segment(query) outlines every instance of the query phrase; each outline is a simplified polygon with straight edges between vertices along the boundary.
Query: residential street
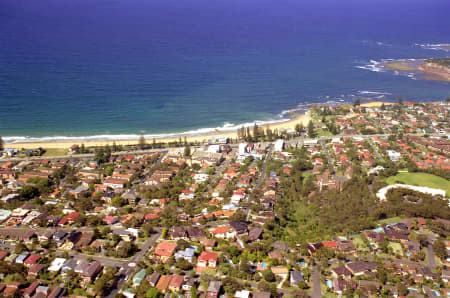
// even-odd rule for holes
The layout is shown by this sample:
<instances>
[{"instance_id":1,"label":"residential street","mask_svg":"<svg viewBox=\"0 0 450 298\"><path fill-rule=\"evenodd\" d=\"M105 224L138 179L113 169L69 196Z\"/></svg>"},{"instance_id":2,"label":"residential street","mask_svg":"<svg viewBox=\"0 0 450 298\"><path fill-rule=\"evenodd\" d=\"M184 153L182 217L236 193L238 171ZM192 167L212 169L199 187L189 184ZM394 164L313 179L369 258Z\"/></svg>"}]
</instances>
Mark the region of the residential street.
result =
<instances>
[{"instance_id":1,"label":"residential street","mask_svg":"<svg viewBox=\"0 0 450 298\"><path fill-rule=\"evenodd\" d=\"M312 277L311 275L312 283L312 290L311 297L314 298L318 298L322 297L321 288L320 271L318 267L318 265L314 265L312 272Z\"/></svg>"}]
</instances>

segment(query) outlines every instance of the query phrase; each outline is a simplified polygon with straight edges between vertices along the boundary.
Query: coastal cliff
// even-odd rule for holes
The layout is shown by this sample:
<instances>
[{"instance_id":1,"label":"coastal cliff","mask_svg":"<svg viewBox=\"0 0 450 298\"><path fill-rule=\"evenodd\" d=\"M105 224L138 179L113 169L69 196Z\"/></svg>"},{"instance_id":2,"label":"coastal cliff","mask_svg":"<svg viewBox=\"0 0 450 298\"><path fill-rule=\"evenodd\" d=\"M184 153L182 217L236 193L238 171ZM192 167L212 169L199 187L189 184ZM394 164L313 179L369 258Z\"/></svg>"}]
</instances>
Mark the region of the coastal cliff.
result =
<instances>
[{"instance_id":1,"label":"coastal cliff","mask_svg":"<svg viewBox=\"0 0 450 298\"><path fill-rule=\"evenodd\" d=\"M390 61L382 64L384 68L395 71L412 72L419 72L424 75L424 79L444 81L450 81L450 58L432 58L430 59L422 60L419 64L417 60L412 59L412 61L406 60L400 60Z\"/></svg>"},{"instance_id":2,"label":"coastal cliff","mask_svg":"<svg viewBox=\"0 0 450 298\"><path fill-rule=\"evenodd\" d=\"M450 58L446 58L448 59L429 59L424 61L418 68L418 70L419 70L427 75L436 77L434 78L436 79L446 81L450 81ZM441 63L437 62L439 61L444 61Z\"/></svg>"}]
</instances>

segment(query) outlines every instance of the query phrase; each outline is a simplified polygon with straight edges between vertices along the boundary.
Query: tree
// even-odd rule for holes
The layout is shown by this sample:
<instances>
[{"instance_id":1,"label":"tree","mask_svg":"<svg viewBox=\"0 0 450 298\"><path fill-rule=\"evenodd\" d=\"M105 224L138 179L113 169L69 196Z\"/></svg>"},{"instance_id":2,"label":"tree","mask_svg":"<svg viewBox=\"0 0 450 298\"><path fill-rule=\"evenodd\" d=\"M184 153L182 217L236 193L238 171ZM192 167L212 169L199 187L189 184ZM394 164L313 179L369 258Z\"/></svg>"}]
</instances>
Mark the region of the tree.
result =
<instances>
[{"instance_id":1,"label":"tree","mask_svg":"<svg viewBox=\"0 0 450 298\"><path fill-rule=\"evenodd\" d=\"M356 99L353 104L355 106L359 106L360 104L360 99Z\"/></svg>"},{"instance_id":2,"label":"tree","mask_svg":"<svg viewBox=\"0 0 450 298\"><path fill-rule=\"evenodd\" d=\"M199 294L198 293L198 289L195 287L191 287L190 292L191 298L198 298Z\"/></svg>"},{"instance_id":3,"label":"tree","mask_svg":"<svg viewBox=\"0 0 450 298\"><path fill-rule=\"evenodd\" d=\"M191 147L188 145L187 144L184 148L184 155L185 157L189 157L191 154Z\"/></svg>"},{"instance_id":4,"label":"tree","mask_svg":"<svg viewBox=\"0 0 450 298\"><path fill-rule=\"evenodd\" d=\"M397 100L397 101L399 105L403 105L403 101L402 96L399 96Z\"/></svg>"},{"instance_id":5,"label":"tree","mask_svg":"<svg viewBox=\"0 0 450 298\"><path fill-rule=\"evenodd\" d=\"M259 129L256 123L255 122L253 129L253 136L255 139L258 138L259 134Z\"/></svg>"},{"instance_id":6,"label":"tree","mask_svg":"<svg viewBox=\"0 0 450 298\"><path fill-rule=\"evenodd\" d=\"M145 293L145 297L150 298L156 298L163 297L162 293L157 289L157 288L153 287L151 288Z\"/></svg>"},{"instance_id":7,"label":"tree","mask_svg":"<svg viewBox=\"0 0 450 298\"><path fill-rule=\"evenodd\" d=\"M441 238L435 241L434 242L432 246L433 250L433 251L439 258L443 260L446 258L447 258L447 253L446 246L443 240Z\"/></svg>"},{"instance_id":8,"label":"tree","mask_svg":"<svg viewBox=\"0 0 450 298\"><path fill-rule=\"evenodd\" d=\"M315 136L314 128L314 125L311 119L308 124L308 135L311 139L312 138Z\"/></svg>"},{"instance_id":9,"label":"tree","mask_svg":"<svg viewBox=\"0 0 450 298\"><path fill-rule=\"evenodd\" d=\"M304 128L303 125L303 123L297 123L295 126L295 130L298 135L300 135Z\"/></svg>"},{"instance_id":10,"label":"tree","mask_svg":"<svg viewBox=\"0 0 450 298\"><path fill-rule=\"evenodd\" d=\"M263 275L264 279L268 282L272 282L275 281L275 276L270 268L267 268L264 272L263 270Z\"/></svg>"},{"instance_id":11,"label":"tree","mask_svg":"<svg viewBox=\"0 0 450 298\"><path fill-rule=\"evenodd\" d=\"M417 242L418 240L421 246L422 247L426 247L428 244L428 239L426 235L422 234L421 234L417 236Z\"/></svg>"},{"instance_id":12,"label":"tree","mask_svg":"<svg viewBox=\"0 0 450 298\"><path fill-rule=\"evenodd\" d=\"M141 150L145 149L146 145L146 141L143 134L141 134L139 140L139 147Z\"/></svg>"},{"instance_id":13,"label":"tree","mask_svg":"<svg viewBox=\"0 0 450 298\"><path fill-rule=\"evenodd\" d=\"M401 296L406 296L408 293L409 292L408 289L404 283L399 283L397 286L398 295Z\"/></svg>"},{"instance_id":14,"label":"tree","mask_svg":"<svg viewBox=\"0 0 450 298\"><path fill-rule=\"evenodd\" d=\"M4 142L1 136L0 137L0 150L1 152L4 148Z\"/></svg>"},{"instance_id":15,"label":"tree","mask_svg":"<svg viewBox=\"0 0 450 298\"><path fill-rule=\"evenodd\" d=\"M121 207L126 204L126 199L122 197L118 196L117 196L113 198L111 202L113 206L117 207Z\"/></svg>"}]
</instances>

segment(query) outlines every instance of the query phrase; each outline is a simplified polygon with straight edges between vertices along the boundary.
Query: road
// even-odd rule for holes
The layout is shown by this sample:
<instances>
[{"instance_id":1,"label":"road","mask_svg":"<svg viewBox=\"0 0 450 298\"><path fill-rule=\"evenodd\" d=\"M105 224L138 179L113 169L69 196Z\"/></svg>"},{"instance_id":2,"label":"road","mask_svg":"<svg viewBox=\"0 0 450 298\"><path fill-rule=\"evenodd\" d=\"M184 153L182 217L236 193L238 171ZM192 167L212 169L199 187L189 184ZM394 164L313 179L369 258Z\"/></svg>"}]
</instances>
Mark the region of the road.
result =
<instances>
[{"instance_id":1,"label":"road","mask_svg":"<svg viewBox=\"0 0 450 298\"><path fill-rule=\"evenodd\" d=\"M371 145L376 156L377 156L378 160L382 161L384 160L380 154L377 147L374 143L372 139L371 138L367 139L369 140L369 142Z\"/></svg>"},{"instance_id":2,"label":"road","mask_svg":"<svg viewBox=\"0 0 450 298\"><path fill-rule=\"evenodd\" d=\"M318 267L318 265L314 265L313 267L311 279L312 281L312 288L311 297L314 298L318 298L322 297L321 288L320 271Z\"/></svg>"},{"instance_id":3,"label":"road","mask_svg":"<svg viewBox=\"0 0 450 298\"><path fill-rule=\"evenodd\" d=\"M123 267L122 265L123 271L119 277L116 282L116 285L106 297L109 298L114 298L118 292L122 289L126 281L126 277L130 277L135 271L135 267L129 267L130 263L136 264L140 262L145 255L151 248L154 242L158 240L162 233L158 230L157 232L145 241L141 248L139 252L135 254L131 261L126 262L126 263Z\"/></svg>"},{"instance_id":4,"label":"road","mask_svg":"<svg viewBox=\"0 0 450 298\"><path fill-rule=\"evenodd\" d=\"M335 170L333 159L331 159L331 157L327 148L326 143L325 143L323 138L320 138L319 141L326 155L328 161L328 165L331 167L332 173L333 173L337 172Z\"/></svg>"},{"instance_id":5,"label":"road","mask_svg":"<svg viewBox=\"0 0 450 298\"><path fill-rule=\"evenodd\" d=\"M224 171L228 168L231 163L232 158L228 158L230 159L226 159L217 169L210 181L207 188L207 192L211 192L213 186L222 175Z\"/></svg>"},{"instance_id":6,"label":"road","mask_svg":"<svg viewBox=\"0 0 450 298\"><path fill-rule=\"evenodd\" d=\"M265 157L260 176L259 177L255 184L255 185L252 191L254 192L256 190L260 187L265 180L266 179L267 171L267 161L271 158L271 154L274 146L270 145L267 153ZM250 209L248 206L250 205L252 198L251 196L248 196L247 206L247 210L246 219L248 222L250 214Z\"/></svg>"},{"instance_id":7,"label":"road","mask_svg":"<svg viewBox=\"0 0 450 298\"><path fill-rule=\"evenodd\" d=\"M91 158L96 155L92 153L87 154L75 154L71 155L51 156L43 156L21 157L0 157L0 160L19 161L27 161L49 159L61 159L84 158ZM163 147L158 149L136 150L130 150L117 152L113 152L112 155L144 154L162 152L167 152L169 147ZM375 134L373 135L337 135L332 137L343 137L345 136L358 138L372 138L376 136L379 137L386 137L392 134ZM309 140L319 140L323 138L306 139L306 140L302 137L297 137L285 142L289 145L294 145L301 142ZM438 133L428 134L431 136L441 136L443 135ZM203 147L206 145L200 145L198 146L191 146L192 148ZM425 134L409 134L415 136L422 136ZM236 144L231 144L232 148L236 146ZM8 144L5 144L5 147L8 148Z\"/></svg>"}]
</instances>

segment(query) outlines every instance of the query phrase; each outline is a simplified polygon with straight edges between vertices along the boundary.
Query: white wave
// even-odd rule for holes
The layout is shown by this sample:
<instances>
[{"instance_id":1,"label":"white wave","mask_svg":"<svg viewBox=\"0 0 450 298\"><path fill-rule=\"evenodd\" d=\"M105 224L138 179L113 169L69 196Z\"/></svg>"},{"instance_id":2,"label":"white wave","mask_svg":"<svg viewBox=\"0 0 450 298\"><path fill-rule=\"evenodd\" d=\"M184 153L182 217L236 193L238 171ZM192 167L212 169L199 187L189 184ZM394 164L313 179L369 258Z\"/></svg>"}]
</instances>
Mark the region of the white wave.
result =
<instances>
[{"instance_id":1,"label":"white wave","mask_svg":"<svg viewBox=\"0 0 450 298\"><path fill-rule=\"evenodd\" d=\"M366 94L381 95L392 95L392 93L387 92L383 92L373 91L361 90L363 91L358 91L358 93L362 94Z\"/></svg>"},{"instance_id":2,"label":"white wave","mask_svg":"<svg viewBox=\"0 0 450 298\"><path fill-rule=\"evenodd\" d=\"M155 134L104 134L80 136L46 136L42 137L24 136L6 136L2 139L7 143L16 143L39 142L75 142L98 141L132 140L136 140L142 135L147 139L158 139L172 137L194 136L220 132L230 132L235 131L239 128L244 127L251 127L256 124L260 126L282 122L290 120L287 118L280 117L279 119L260 120L239 124L234 124L225 122L223 126L196 129L177 133Z\"/></svg>"},{"instance_id":3,"label":"white wave","mask_svg":"<svg viewBox=\"0 0 450 298\"><path fill-rule=\"evenodd\" d=\"M449 52L450 50L450 44L446 43L436 44L432 44L428 43L424 44L420 44L416 43L415 46L418 46L422 48L432 50Z\"/></svg>"},{"instance_id":4,"label":"white wave","mask_svg":"<svg viewBox=\"0 0 450 298\"><path fill-rule=\"evenodd\" d=\"M382 46L391 46L393 45L385 42L377 41L376 44Z\"/></svg>"},{"instance_id":5,"label":"white wave","mask_svg":"<svg viewBox=\"0 0 450 298\"><path fill-rule=\"evenodd\" d=\"M357 68L371 71L376 72L384 72L384 67L380 65L384 60L380 62L381 61L372 60L371 58L370 63L371 64L361 65L355 66L355 68Z\"/></svg>"}]
</instances>

